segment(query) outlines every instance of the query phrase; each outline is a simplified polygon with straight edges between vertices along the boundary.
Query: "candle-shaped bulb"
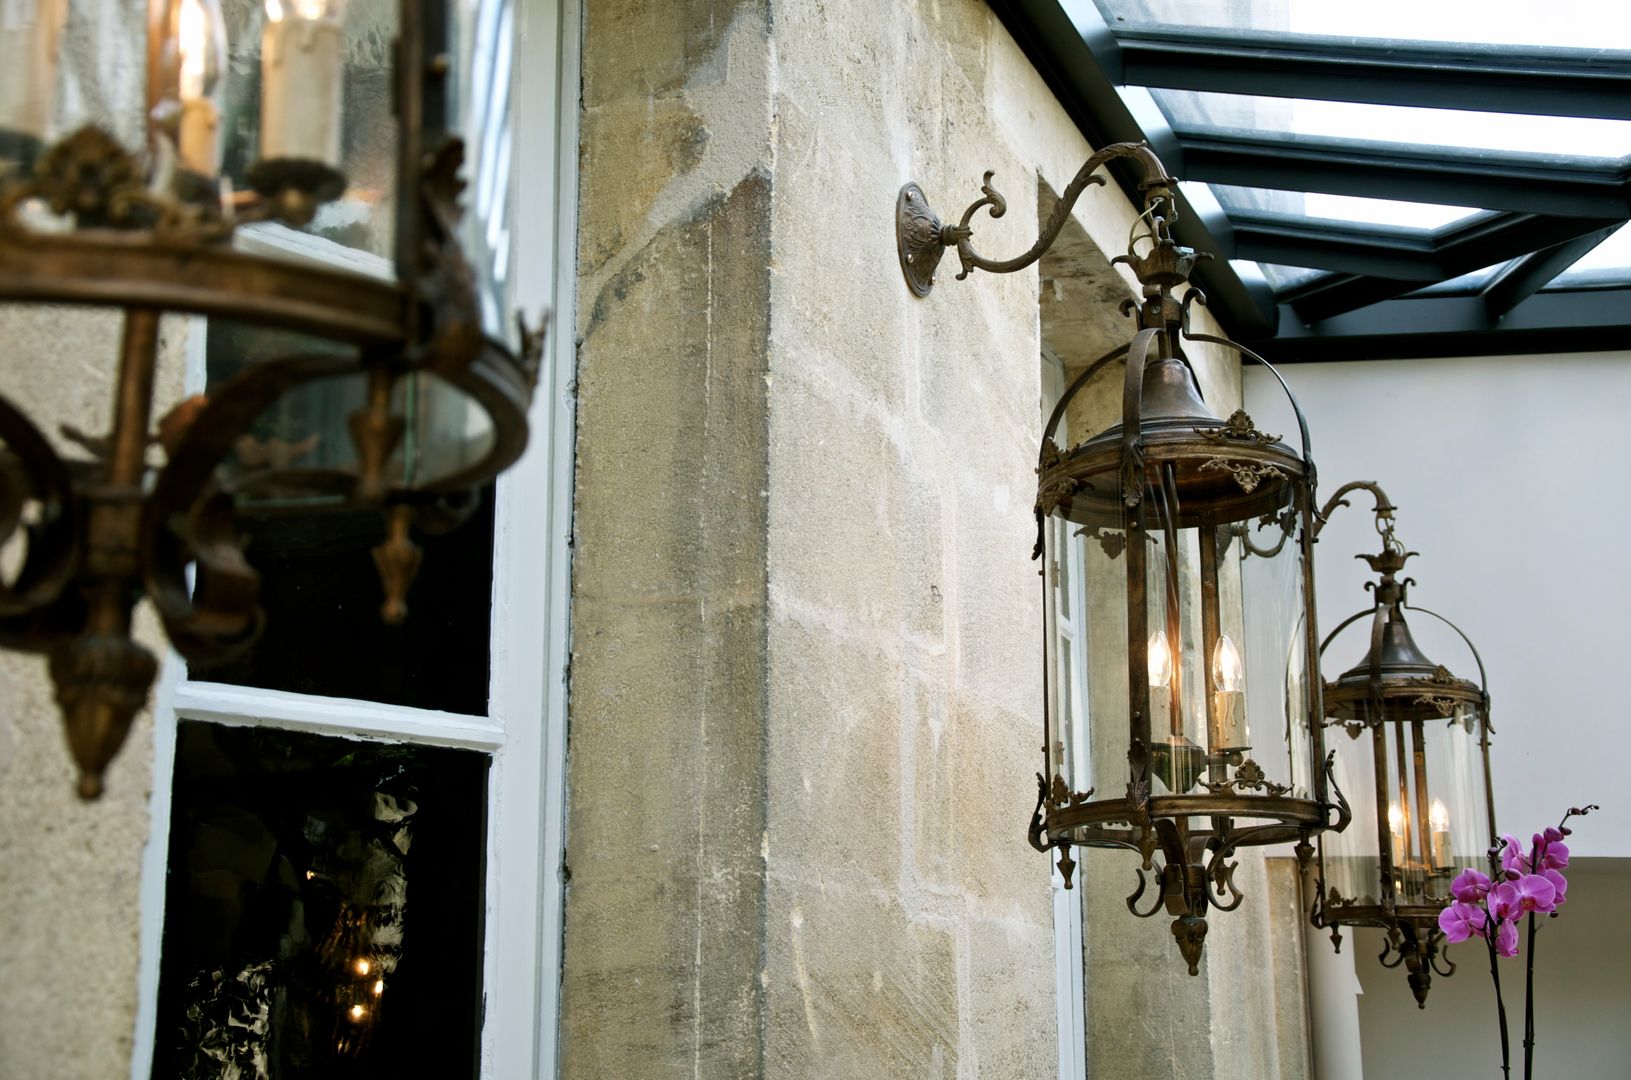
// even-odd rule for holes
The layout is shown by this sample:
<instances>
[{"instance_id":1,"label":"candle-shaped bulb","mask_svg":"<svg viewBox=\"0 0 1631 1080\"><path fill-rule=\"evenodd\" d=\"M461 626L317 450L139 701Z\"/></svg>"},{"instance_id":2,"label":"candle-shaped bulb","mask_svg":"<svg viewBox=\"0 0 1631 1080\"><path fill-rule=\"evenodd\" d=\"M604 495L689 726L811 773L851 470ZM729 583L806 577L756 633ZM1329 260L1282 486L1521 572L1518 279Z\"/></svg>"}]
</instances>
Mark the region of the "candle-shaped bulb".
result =
<instances>
[{"instance_id":1,"label":"candle-shaped bulb","mask_svg":"<svg viewBox=\"0 0 1631 1080\"><path fill-rule=\"evenodd\" d=\"M1244 690L1243 682L1244 678L1243 665L1239 652L1227 634L1219 637L1213 652L1212 661L1214 683L1217 690L1231 692L1240 692Z\"/></svg>"},{"instance_id":2,"label":"candle-shaped bulb","mask_svg":"<svg viewBox=\"0 0 1631 1080\"><path fill-rule=\"evenodd\" d=\"M1398 802L1391 802L1387 811L1389 830L1396 836L1400 835L1404 827L1404 814Z\"/></svg>"},{"instance_id":3,"label":"candle-shaped bulb","mask_svg":"<svg viewBox=\"0 0 1631 1080\"><path fill-rule=\"evenodd\" d=\"M57 82L57 62L60 36L66 13L66 0L0 0L0 82L0 164L21 165L48 138Z\"/></svg>"},{"instance_id":4,"label":"candle-shaped bulb","mask_svg":"<svg viewBox=\"0 0 1631 1080\"><path fill-rule=\"evenodd\" d=\"M342 0L266 0L266 15L261 44L262 81L260 145L260 163L300 161L338 170L341 159L342 96L344 79L345 34L340 22Z\"/></svg>"},{"instance_id":5,"label":"candle-shaped bulb","mask_svg":"<svg viewBox=\"0 0 1631 1080\"><path fill-rule=\"evenodd\" d=\"M1429 819L1431 829L1436 832L1448 831L1449 826L1449 817L1447 807L1441 799L1434 798L1430 806Z\"/></svg>"},{"instance_id":6,"label":"candle-shaped bulb","mask_svg":"<svg viewBox=\"0 0 1631 1080\"><path fill-rule=\"evenodd\" d=\"M1173 672L1173 662L1171 652L1166 634L1159 630L1149 638L1147 653L1149 680L1151 687L1166 688L1170 685Z\"/></svg>"},{"instance_id":7,"label":"candle-shaped bulb","mask_svg":"<svg viewBox=\"0 0 1631 1080\"><path fill-rule=\"evenodd\" d=\"M158 49L159 65L151 84L150 116L157 132L172 142L180 167L199 175L212 178L220 168L220 114L218 102L227 55L224 22L218 0L164 0L163 14L154 27L162 36Z\"/></svg>"}]
</instances>

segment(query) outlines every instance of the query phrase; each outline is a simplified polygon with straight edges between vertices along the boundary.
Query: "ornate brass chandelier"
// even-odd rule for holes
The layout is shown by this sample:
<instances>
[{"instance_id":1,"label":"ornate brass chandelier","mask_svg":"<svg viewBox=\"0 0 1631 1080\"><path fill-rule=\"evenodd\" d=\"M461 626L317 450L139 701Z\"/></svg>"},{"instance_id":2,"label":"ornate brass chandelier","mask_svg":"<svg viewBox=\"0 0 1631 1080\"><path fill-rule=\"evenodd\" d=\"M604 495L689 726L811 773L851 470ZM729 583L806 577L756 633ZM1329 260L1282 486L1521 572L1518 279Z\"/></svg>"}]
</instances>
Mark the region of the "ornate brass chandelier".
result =
<instances>
[{"instance_id":1,"label":"ornate brass chandelier","mask_svg":"<svg viewBox=\"0 0 1631 1080\"><path fill-rule=\"evenodd\" d=\"M1058 849L1058 866L1069 885L1077 846L1129 849L1141 859L1128 909L1141 918L1165 912L1190 974L1197 974L1210 910L1233 911L1244 899L1234 883L1237 852L1243 847L1292 842L1304 862L1313 855L1312 836L1348 825L1348 809L1332 785L1324 746L1312 569L1315 473L1301 412L1299 449L1257 429L1243 410L1220 419L1203 400L1184 348L1188 342L1209 342L1253 355L1229 341L1189 330L1190 305L1205 301L1187 282L1196 255L1172 240L1175 182L1144 144L1115 144L1093 154L1066 188L1033 248L1011 261L988 260L972 251L970 221L981 207L1000 217L1005 201L989 184L956 224L942 224L914 183L901 189L896 228L902 268L914 293L927 296L943 248L956 246L964 277L975 268L1003 274L1028 267L1048 249L1098 168L1114 158L1130 158L1142 168L1144 206L1124 257L1142 286L1133 340L1093 362L1069 384L1044 428L1038 456L1037 556L1051 570L1083 536L1088 589L1120 600L1086 605L1093 674L1085 695L1069 683L1053 632L1054 574L1043 572L1045 684L1043 771L1028 838L1038 850ZM1059 445L1053 437L1072 401L1096 371L1125 356L1122 422L1076 445Z\"/></svg>"},{"instance_id":2,"label":"ornate brass chandelier","mask_svg":"<svg viewBox=\"0 0 1631 1080\"><path fill-rule=\"evenodd\" d=\"M1380 578L1365 587L1374 594L1374 605L1345 619L1322 644L1322 656L1343 631L1370 616L1369 647L1360 662L1324 685L1325 725L1333 731L1335 774L1353 794L1356 824L1341 836L1322 836L1312 922L1330 933L1339 950L1342 926L1372 926L1387 932L1381 962L1390 969L1403 965L1418 1005L1424 1008L1434 972L1447 978L1456 970L1445 954L1438 915L1451 900L1450 882L1462 869L1482 867L1497 837L1489 762L1490 737L1489 698L1483 663L1470 639L1450 620L1407 602L1412 579L1398 577L1411 556L1394 535L1394 507L1380 487L1365 481L1340 487L1320 514L1322 524L1352 490L1370 491L1382 551L1361 557ZM1479 670L1478 684L1456 676L1421 653L1406 622L1406 610L1443 621L1466 644Z\"/></svg>"},{"instance_id":3,"label":"ornate brass chandelier","mask_svg":"<svg viewBox=\"0 0 1631 1080\"><path fill-rule=\"evenodd\" d=\"M39 421L0 395L0 541L13 567L0 581L0 646L46 653L85 799L94 797L157 673L155 656L130 638L133 607L151 600L175 649L192 661L241 650L259 630L258 579L242 552L233 514L247 504L260 513L320 513L344 506L376 507L387 526L375 556L384 583L384 618L399 621L420 556L411 531L457 521L471 494L517 459L527 440L527 411L542 352L542 330L504 326L490 268L467 257L470 230L461 228L461 63L454 41L461 5L429 0L376 5L396 22L385 99L394 103L394 121L369 135L396 147L365 186L346 177L341 126L346 44L336 0L266 0L260 31L259 115L223 124L228 47L219 0L151 0L147 14L145 145L123 146L102 116L59 122L58 68L67 0L16 0L6 5L0 47L10 71L0 76L0 301L122 309L123 341L108 433L62 432L76 452L59 451ZM284 353L256 361L153 422L161 317L173 312L300 334ZM291 395L323 396L347 415L339 431L271 437L256 422ZM342 250L324 213L345 225L364 216L381 239L376 274L330 266L300 255L318 245ZM236 166L223 170L223 149L258 126L258 150L235 147ZM233 12L253 25L258 12L240 1Z\"/></svg>"}]
</instances>

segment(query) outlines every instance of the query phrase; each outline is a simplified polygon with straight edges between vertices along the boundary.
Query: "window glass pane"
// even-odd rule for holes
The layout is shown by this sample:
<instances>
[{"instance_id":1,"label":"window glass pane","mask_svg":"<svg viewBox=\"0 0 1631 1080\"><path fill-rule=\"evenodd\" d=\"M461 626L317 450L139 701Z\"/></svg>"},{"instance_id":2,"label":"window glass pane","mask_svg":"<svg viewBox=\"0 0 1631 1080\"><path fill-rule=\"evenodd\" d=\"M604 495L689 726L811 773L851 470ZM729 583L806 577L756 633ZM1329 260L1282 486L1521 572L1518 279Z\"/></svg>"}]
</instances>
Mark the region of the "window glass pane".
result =
<instances>
[{"instance_id":1,"label":"window glass pane","mask_svg":"<svg viewBox=\"0 0 1631 1080\"><path fill-rule=\"evenodd\" d=\"M423 561L407 596L409 618L391 627L380 616L383 593L372 550L384 540L385 518L380 508L342 507L340 495L291 497L268 478L280 470L333 470L338 492L350 492L356 457L346 419L364 403L363 377L347 376L298 387L273 403L242 436L222 475L251 494L240 500L239 529L247 535L246 557L260 575L266 628L248 650L218 662L193 663L188 674L194 679L480 715L487 713L493 544L492 489L458 509L467 519L422 512L411 539L423 550ZM492 433L486 414L430 375L399 379L395 409L407 425L388 474L395 480L415 483L447 475L485 454ZM216 395L227 380L272 356L336 351L335 345L213 318L208 324L206 351L207 393Z\"/></svg>"},{"instance_id":2,"label":"window glass pane","mask_svg":"<svg viewBox=\"0 0 1631 1080\"><path fill-rule=\"evenodd\" d=\"M1611 284L1631 281L1631 229L1622 227L1583 256L1552 282L1553 286L1577 287L1594 284Z\"/></svg>"},{"instance_id":3,"label":"window glass pane","mask_svg":"<svg viewBox=\"0 0 1631 1080\"><path fill-rule=\"evenodd\" d=\"M1255 263L1264 276L1277 291L1284 291L1307 283L1330 272L1327 271L1300 267L1285 266L1277 264Z\"/></svg>"},{"instance_id":4,"label":"window glass pane","mask_svg":"<svg viewBox=\"0 0 1631 1080\"><path fill-rule=\"evenodd\" d=\"M1163 25L1231 30L1281 31L1302 34L1405 40L1587 48L1631 49L1631 9L1594 0L1556 0L1539 7L1533 0L1377 0L1362 4L1344 4L1321 0L1095 0L1111 27Z\"/></svg>"},{"instance_id":5,"label":"window glass pane","mask_svg":"<svg viewBox=\"0 0 1631 1080\"><path fill-rule=\"evenodd\" d=\"M1477 208L1314 193L1286 191L1212 184L1211 189L1225 209L1232 214L1242 212L1314 219L1345 223L1375 224L1396 228L1430 230L1442 227L1484 212Z\"/></svg>"},{"instance_id":6,"label":"window glass pane","mask_svg":"<svg viewBox=\"0 0 1631 1080\"><path fill-rule=\"evenodd\" d=\"M183 721L178 727L154 1075L192 1080L223 1077L272 1078L474 1077L479 1046L487 755L461 750L365 743L323 736Z\"/></svg>"},{"instance_id":7,"label":"window glass pane","mask_svg":"<svg viewBox=\"0 0 1631 1080\"><path fill-rule=\"evenodd\" d=\"M1505 156L1537 155L1605 159L1617 159L1631 152L1631 120L1542 116L1188 91L1155 89L1150 91L1177 131L1225 131L1251 135L1317 136L1350 141L1400 144L1417 147L1489 150Z\"/></svg>"}]
</instances>

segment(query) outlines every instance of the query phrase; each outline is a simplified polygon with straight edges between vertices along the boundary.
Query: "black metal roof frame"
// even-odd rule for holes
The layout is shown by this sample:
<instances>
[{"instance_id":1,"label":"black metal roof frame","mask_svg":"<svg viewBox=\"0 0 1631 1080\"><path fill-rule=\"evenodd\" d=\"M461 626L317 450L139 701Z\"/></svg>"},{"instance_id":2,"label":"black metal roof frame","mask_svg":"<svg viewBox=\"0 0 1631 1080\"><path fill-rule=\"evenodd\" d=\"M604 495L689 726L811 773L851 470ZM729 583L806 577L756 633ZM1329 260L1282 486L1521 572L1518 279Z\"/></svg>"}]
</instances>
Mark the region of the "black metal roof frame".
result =
<instances>
[{"instance_id":1,"label":"black metal roof frame","mask_svg":"<svg viewBox=\"0 0 1631 1080\"><path fill-rule=\"evenodd\" d=\"M1110 27L1091 0L988 0L1091 144L1145 139L1174 174L1191 181L1484 208L1488 211L1431 231L1317 221L1287 214L1181 206L1178 241L1215 255L1196 270L1196 282L1229 332L1276 361L1466 355L1623 347L1631 328L1631 281L1606 287L1546 288L1553 278L1631 217L1631 159L1567 158L1528 153L1406 147L1395 144L1176 127L1124 86L1544 115L1631 119L1631 58L1624 52L1386 42L1196 29ZM1229 258L1322 269L1328 273L1277 290L1233 270ZM1448 292L1426 288L1505 261L1477 292ZM1136 199L1133 176L1117 174L1118 182Z\"/></svg>"}]
</instances>

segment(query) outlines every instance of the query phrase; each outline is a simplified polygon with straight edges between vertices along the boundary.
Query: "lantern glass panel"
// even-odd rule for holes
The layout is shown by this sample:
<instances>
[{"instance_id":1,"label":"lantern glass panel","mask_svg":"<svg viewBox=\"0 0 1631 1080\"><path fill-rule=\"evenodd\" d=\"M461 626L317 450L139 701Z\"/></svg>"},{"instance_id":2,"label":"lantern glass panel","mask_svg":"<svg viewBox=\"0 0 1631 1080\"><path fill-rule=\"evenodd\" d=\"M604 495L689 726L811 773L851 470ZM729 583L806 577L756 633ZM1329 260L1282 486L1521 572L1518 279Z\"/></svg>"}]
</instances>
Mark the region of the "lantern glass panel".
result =
<instances>
[{"instance_id":1,"label":"lantern glass panel","mask_svg":"<svg viewBox=\"0 0 1631 1080\"><path fill-rule=\"evenodd\" d=\"M1154 756L1152 794L1183 794L1192 791L1205 770L1206 724L1203 644L1199 617L1202 608L1198 530L1167 527L1160 506L1144 507L1147 542L1146 593L1148 634L1146 642L1150 705L1151 748Z\"/></svg>"},{"instance_id":2,"label":"lantern glass panel","mask_svg":"<svg viewBox=\"0 0 1631 1080\"><path fill-rule=\"evenodd\" d=\"M1488 814L1489 800L1483 763L1481 710L1477 705L1463 704L1454 709L1451 716L1424 721L1429 801L1429 852L1436 869L1452 875L1470 867L1488 872L1487 851L1494 842Z\"/></svg>"},{"instance_id":3,"label":"lantern glass panel","mask_svg":"<svg viewBox=\"0 0 1631 1080\"><path fill-rule=\"evenodd\" d=\"M265 508L342 500L349 496L359 468L356 447L349 429L350 416L365 408L369 395L366 375L356 373L317 379L297 386L273 401L241 434L223 467L223 478L246 493L247 503ZM468 395L433 375L422 373L397 378L392 389L392 411L405 425L385 472L387 484L414 488L435 485L480 462L492 448L495 437L491 418ZM207 393L217 393L233 378L267 359L337 350L335 346L287 333L212 319L207 340ZM331 481L286 485L270 480L272 472L318 470L332 475Z\"/></svg>"},{"instance_id":4,"label":"lantern glass panel","mask_svg":"<svg viewBox=\"0 0 1631 1080\"><path fill-rule=\"evenodd\" d=\"M393 277L398 189L398 127L392 104L394 92L393 42L400 30L400 0L358 0L320 5L273 2L285 14L281 22L269 17L267 0L222 0L233 64L223 95L223 171L234 191L252 190L257 163L287 160L313 161L337 150L334 166L346 179L343 193L318 208L310 224L295 228L274 222L242 226L241 234L267 234L276 247L255 246L255 254L293 258L326 252L341 266L377 276ZM320 10L318 19L300 19L300 13ZM345 252L361 253L353 266Z\"/></svg>"},{"instance_id":5,"label":"lantern glass panel","mask_svg":"<svg viewBox=\"0 0 1631 1080\"><path fill-rule=\"evenodd\" d=\"M1296 508L1287 504L1270 520L1239 522L1232 537L1219 536L1219 548L1227 553L1219 573L1224 632L1237 641L1243 658L1247 755L1261 765L1270 781L1290 786L1292 797L1309 798L1314 791L1312 736L1313 717L1309 697L1309 643L1306 617L1304 525ZM1238 636L1229 627L1239 625Z\"/></svg>"},{"instance_id":6,"label":"lantern glass panel","mask_svg":"<svg viewBox=\"0 0 1631 1080\"><path fill-rule=\"evenodd\" d=\"M1328 830L1321 834L1323 878L1329 903L1333 894L1345 904L1376 906L1381 904L1378 826L1373 762L1375 731L1362 730L1352 738L1343 726L1336 724L1328 730L1327 745L1336 750L1333 772L1334 782L1349 800L1353 816L1348 828L1339 834Z\"/></svg>"},{"instance_id":7,"label":"lantern glass panel","mask_svg":"<svg viewBox=\"0 0 1631 1080\"><path fill-rule=\"evenodd\" d=\"M1091 769L1090 780L1073 779L1073 789L1083 791L1093 788L1101 796L1113 796L1125 790L1128 778L1127 748L1129 711L1127 605L1127 555L1124 549L1126 530L1124 521L1119 527L1103 528L1074 539L1081 551L1084 602L1080 621L1090 661L1081 680L1087 691L1082 726L1065 725L1065 744L1075 760L1085 762ZM1073 537L1083 526L1055 517L1048 518L1049 528Z\"/></svg>"}]
</instances>

